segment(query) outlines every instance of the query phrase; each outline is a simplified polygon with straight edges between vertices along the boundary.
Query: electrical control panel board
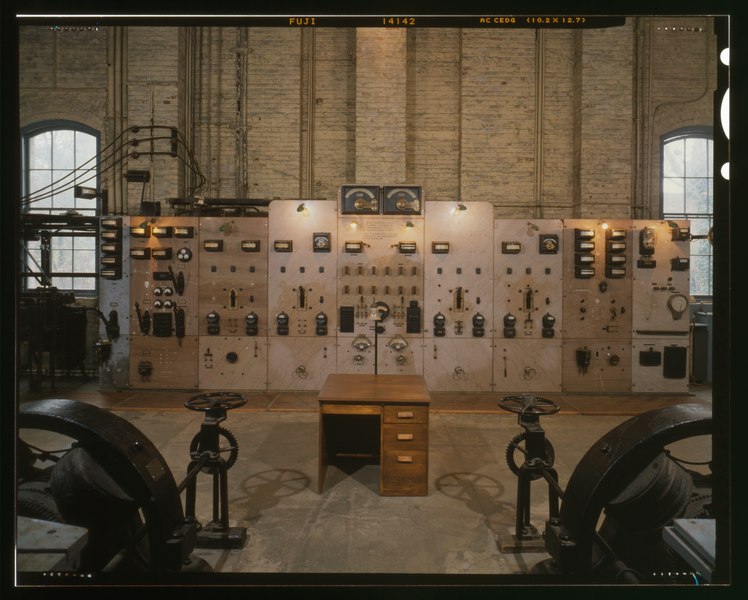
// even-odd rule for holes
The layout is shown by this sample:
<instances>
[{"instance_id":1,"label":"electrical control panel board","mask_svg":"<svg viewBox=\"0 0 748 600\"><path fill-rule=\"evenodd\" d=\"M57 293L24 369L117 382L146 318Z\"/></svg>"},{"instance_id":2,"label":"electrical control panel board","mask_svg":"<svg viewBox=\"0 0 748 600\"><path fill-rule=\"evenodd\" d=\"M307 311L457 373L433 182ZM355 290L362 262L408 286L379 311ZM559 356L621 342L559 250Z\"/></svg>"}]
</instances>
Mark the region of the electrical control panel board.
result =
<instances>
[{"instance_id":1,"label":"electrical control panel board","mask_svg":"<svg viewBox=\"0 0 748 600\"><path fill-rule=\"evenodd\" d=\"M199 219L200 238L198 262L199 268L199 379L200 389L241 389L264 390L267 385L268 274L268 218L264 216L241 218L212 216Z\"/></svg>"},{"instance_id":2,"label":"electrical control panel board","mask_svg":"<svg viewBox=\"0 0 748 600\"><path fill-rule=\"evenodd\" d=\"M269 353L268 378L270 389L320 389L327 374L336 371L335 337L337 325L336 297L337 229L338 210L336 201L317 200L281 201L271 202L269 209L268 288L269 321L268 325Z\"/></svg>"},{"instance_id":3,"label":"electrical control panel board","mask_svg":"<svg viewBox=\"0 0 748 600\"><path fill-rule=\"evenodd\" d=\"M688 376L690 323L690 229L688 221L677 220L673 221L635 221L633 231L633 319L632 390L638 392L687 392L689 380Z\"/></svg>"},{"instance_id":4,"label":"electrical control panel board","mask_svg":"<svg viewBox=\"0 0 748 600\"><path fill-rule=\"evenodd\" d=\"M423 369L423 350L421 342L423 336L424 260L424 218L421 210L415 211L409 208L405 214L396 213L397 202L393 202L390 214L341 214L338 219L337 260L338 322L338 342L339 346L337 368L342 373L421 374ZM403 208L415 206L410 199ZM340 199L344 206L347 198L344 194Z\"/></svg>"},{"instance_id":5,"label":"electrical control panel board","mask_svg":"<svg viewBox=\"0 0 748 600\"><path fill-rule=\"evenodd\" d=\"M429 205L425 218L424 266L424 376L431 389L462 391L491 391L492 371L493 298L494 293L492 277L494 258L487 250L493 244L493 205L483 202L442 202Z\"/></svg>"},{"instance_id":6,"label":"electrical control panel board","mask_svg":"<svg viewBox=\"0 0 748 600\"><path fill-rule=\"evenodd\" d=\"M100 382L103 387L240 390L319 390L330 373L423 374L431 391L467 392L688 393L690 368L690 234L688 221L571 219L496 219L490 202L426 202L419 186L343 185L338 200L273 200L263 216L141 216L103 217L100 229Z\"/></svg>"},{"instance_id":7,"label":"electrical control panel board","mask_svg":"<svg viewBox=\"0 0 748 600\"><path fill-rule=\"evenodd\" d=\"M130 275L130 382L133 387L197 388L199 384L195 367L198 344L198 261L193 260L199 250L199 230L197 217L130 217L128 226Z\"/></svg>"}]
</instances>

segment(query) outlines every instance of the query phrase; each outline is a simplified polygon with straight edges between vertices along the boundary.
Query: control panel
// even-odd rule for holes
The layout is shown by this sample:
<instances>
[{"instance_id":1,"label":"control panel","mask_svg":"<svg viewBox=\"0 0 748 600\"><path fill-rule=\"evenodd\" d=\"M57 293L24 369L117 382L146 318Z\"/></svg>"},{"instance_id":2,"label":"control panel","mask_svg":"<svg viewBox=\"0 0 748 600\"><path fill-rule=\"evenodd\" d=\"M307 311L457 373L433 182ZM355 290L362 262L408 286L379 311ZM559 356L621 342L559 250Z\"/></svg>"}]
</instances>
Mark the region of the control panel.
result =
<instances>
[{"instance_id":1,"label":"control panel","mask_svg":"<svg viewBox=\"0 0 748 600\"><path fill-rule=\"evenodd\" d=\"M633 231L633 316L632 390L643 392L688 392L689 341L690 329L690 230L688 221L635 221Z\"/></svg>"},{"instance_id":2,"label":"control panel","mask_svg":"<svg viewBox=\"0 0 748 600\"><path fill-rule=\"evenodd\" d=\"M268 218L264 216L241 218L212 216L199 218L200 238L198 256L194 257L198 262L200 275L199 284L198 327L199 333L199 381L201 389L267 389L268 274ZM183 259L193 259L184 248Z\"/></svg>"},{"instance_id":3,"label":"control panel","mask_svg":"<svg viewBox=\"0 0 748 600\"><path fill-rule=\"evenodd\" d=\"M431 391L480 392L603 392L688 393L690 332L690 233L688 221L571 219L496 219L490 202L426 202L419 185L342 185L338 200L273 200L263 216L103 216L100 225L100 338L97 349L102 386L175 389L318 390L329 373L423 374Z\"/></svg>"},{"instance_id":4,"label":"control panel","mask_svg":"<svg viewBox=\"0 0 748 600\"><path fill-rule=\"evenodd\" d=\"M561 345L563 321L561 280L563 273L563 223L559 220L508 219L495 221L494 230L494 319L495 325L494 381L496 389L514 392L521 391L548 392L561 391Z\"/></svg>"},{"instance_id":5,"label":"control panel","mask_svg":"<svg viewBox=\"0 0 748 600\"><path fill-rule=\"evenodd\" d=\"M130 217L128 226L130 275L130 382L133 387L198 388L198 376L195 368L198 349L198 266L193 257L197 255L199 244L198 219L191 217Z\"/></svg>"},{"instance_id":6,"label":"control panel","mask_svg":"<svg viewBox=\"0 0 748 600\"><path fill-rule=\"evenodd\" d=\"M421 374L423 367L423 349L421 343L424 325L423 305L424 291L424 219L419 189L406 187L377 189L374 185L366 188L372 199L364 203L355 203L360 193L357 186L342 186L340 201L342 209L338 221L337 255L338 341L337 371L343 373ZM375 211L373 198L378 198L379 211Z\"/></svg>"},{"instance_id":7,"label":"control panel","mask_svg":"<svg viewBox=\"0 0 748 600\"><path fill-rule=\"evenodd\" d=\"M271 203L269 209L268 287L268 323L269 353L268 378L270 389L308 390L321 388L327 374L335 372L337 313L336 307L337 219L337 202L322 200L302 200L294 201L278 200Z\"/></svg>"},{"instance_id":8,"label":"control panel","mask_svg":"<svg viewBox=\"0 0 748 600\"><path fill-rule=\"evenodd\" d=\"M494 328L493 301L494 293L492 277L494 258L487 250L493 244L493 205L485 202L442 202L429 205L425 218L424 269L424 375L430 389L465 391L491 391L492 377L492 340Z\"/></svg>"},{"instance_id":9,"label":"control panel","mask_svg":"<svg viewBox=\"0 0 748 600\"><path fill-rule=\"evenodd\" d=\"M563 354L564 367L563 384L565 390L582 392L601 391L617 392L630 390L631 382L630 368L632 309L632 222L628 220L611 220L573 219L564 221L563 329L564 333Z\"/></svg>"}]
</instances>

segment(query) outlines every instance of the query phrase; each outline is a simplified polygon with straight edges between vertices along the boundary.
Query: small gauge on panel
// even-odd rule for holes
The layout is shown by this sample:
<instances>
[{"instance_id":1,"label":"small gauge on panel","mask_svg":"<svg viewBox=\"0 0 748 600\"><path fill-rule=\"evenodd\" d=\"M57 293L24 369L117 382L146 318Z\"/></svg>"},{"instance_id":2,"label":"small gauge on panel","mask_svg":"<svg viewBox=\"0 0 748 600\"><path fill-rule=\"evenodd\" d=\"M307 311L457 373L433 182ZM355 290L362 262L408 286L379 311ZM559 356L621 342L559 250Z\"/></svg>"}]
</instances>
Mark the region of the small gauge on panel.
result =
<instances>
[{"instance_id":1,"label":"small gauge on panel","mask_svg":"<svg viewBox=\"0 0 748 600\"><path fill-rule=\"evenodd\" d=\"M667 305L672 314L674 320L679 320L688 309L689 305L689 300L684 294L672 294L667 301Z\"/></svg>"},{"instance_id":2,"label":"small gauge on panel","mask_svg":"<svg viewBox=\"0 0 748 600\"><path fill-rule=\"evenodd\" d=\"M419 186L385 186L383 189L384 203L384 214L421 214L422 207L421 204L422 188Z\"/></svg>"},{"instance_id":3,"label":"small gauge on panel","mask_svg":"<svg viewBox=\"0 0 748 600\"><path fill-rule=\"evenodd\" d=\"M342 214L380 214L380 190L379 186L362 185L345 185L341 187L341 210Z\"/></svg>"}]
</instances>

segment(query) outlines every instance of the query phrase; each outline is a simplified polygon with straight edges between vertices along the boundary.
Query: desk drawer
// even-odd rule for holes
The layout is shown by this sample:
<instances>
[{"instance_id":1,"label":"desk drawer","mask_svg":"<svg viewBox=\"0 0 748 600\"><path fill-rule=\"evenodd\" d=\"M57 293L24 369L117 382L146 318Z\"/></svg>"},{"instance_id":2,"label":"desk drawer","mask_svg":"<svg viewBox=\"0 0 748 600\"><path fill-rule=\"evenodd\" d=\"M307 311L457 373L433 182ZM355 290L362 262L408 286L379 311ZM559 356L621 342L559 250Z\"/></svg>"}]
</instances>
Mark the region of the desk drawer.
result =
<instances>
[{"instance_id":1,"label":"desk drawer","mask_svg":"<svg viewBox=\"0 0 748 600\"><path fill-rule=\"evenodd\" d=\"M397 406L384 406L383 419L384 423L428 423L428 406L395 405Z\"/></svg>"},{"instance_id":2,"label":"desk drawer","mask_svg":"<svg viewBox=\"0 0 748 600\"><path fill-rule=\"evenodd\" d=\"M424 451L386 451L381 454L381 489L383 495L426 495L428 488L428 453Z\"/></svg>"},{"instance_id":3,"label":"desk drawer","mask_svg":"<svg viewBox=\"0 0 748 600\"><path fill-rule=\"evenodd\" d=\"M401 425L397 424L385 424L382 429L382 448L384 451L419 450L427 450L428 446L428 425L424 424Z\"/></svg>"}]
</instances>

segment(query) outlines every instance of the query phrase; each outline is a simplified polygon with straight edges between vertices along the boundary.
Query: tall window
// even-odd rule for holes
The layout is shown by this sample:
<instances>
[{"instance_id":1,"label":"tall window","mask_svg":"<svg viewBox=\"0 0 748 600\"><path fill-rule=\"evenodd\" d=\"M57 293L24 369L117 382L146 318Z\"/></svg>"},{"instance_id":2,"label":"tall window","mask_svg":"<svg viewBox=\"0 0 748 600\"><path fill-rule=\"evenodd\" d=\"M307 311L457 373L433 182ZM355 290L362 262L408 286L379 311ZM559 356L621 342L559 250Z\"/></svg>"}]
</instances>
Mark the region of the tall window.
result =
<instances>
[{"instance_id":1,"label":"tall window","mask_svg":"<svg viewBox=\"0 0 748 600\"><path fill-rule=\"evenodd\" d=\"M662 203L661 212L664 219L686 219L690 221L691 234L695 236L707 236L713 224L713 136L711 127L701 127L677 130L662 137ZM712 296L712 245L708 239L693 239L690 248L690 293L694 296Z\"/></svg>"},{"instance_id":2,"label":"tall window","mask_svg":"<svg viewBox=\"0 0 748 600\"><path fill-rule=\"evenodd\" d=\"M96 189L98 185L97 160L99 145L99 135L97 131L78 123L61 121L36 124L22 129L22 212L34 214L96 216L99 209L97 197L76 198L76 186ZM59 289L89 294L96 290L96 236L72 227L49 227L27 238L22 262L25 273L42 273L42 247L46 235L49 245L49 272L51 284ZM25 276L25 288L34 288L42 282L40 276Z\"/></svg>"}]
</instances>

